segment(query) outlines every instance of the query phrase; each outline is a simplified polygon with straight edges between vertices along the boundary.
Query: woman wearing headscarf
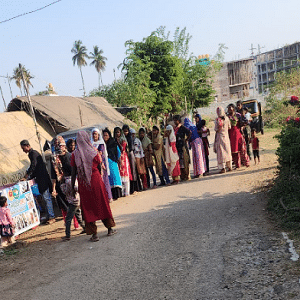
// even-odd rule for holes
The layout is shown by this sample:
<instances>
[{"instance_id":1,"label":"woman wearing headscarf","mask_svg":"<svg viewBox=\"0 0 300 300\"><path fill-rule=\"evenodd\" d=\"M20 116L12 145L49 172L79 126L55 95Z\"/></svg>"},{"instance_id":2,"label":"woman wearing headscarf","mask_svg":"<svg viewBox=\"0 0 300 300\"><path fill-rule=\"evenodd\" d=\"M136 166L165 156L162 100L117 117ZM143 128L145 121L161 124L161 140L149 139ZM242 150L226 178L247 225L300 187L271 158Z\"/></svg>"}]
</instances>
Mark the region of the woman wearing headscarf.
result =
<instances>
[{"instance_id":1,"label":"woman wearing headscarf","mask_svg":"<svg viewBox=\"0 0 300 300\"><path fill-rule=\"evenodd\" d=\"M179 158L176 146L176 139L173 127L171 125L167 125L166 127L165 134L166 141L165 148L165 158L168 171L170 176L172 176L173 181L172 184L176 184L179 182L180 178L180 169Z\"/></svg>"},{"instance_id":2,"label":"woman wearing headscarf","mask_svg":"<svg viewBox=\"0 0 300 300\"><path fill-rule=\"evenodd\" d=\"M72 187L75 195L74 187L77 173L78 185L78 190L80 197L80 205L84 216L87 234L92 236L90 240L93 241L98 241L96 221L101 220L106 228L108 228L108 235L114 234L115 232L112 228L115 224L111 211L105 186L100 172L101 168L101 161L97 150L92 145L88 133L84 131L79 131L77 134L77 148L72 154L71 160L72 170Z\"/></svg>"},{"instance_id":3,"label":"woman wearing headscarf","mask_svg":"<svg viewBox=\"0 0 300 300\"><path fill-rule=\"evenodd\" d=\"M147 184L146 169L142 144L140 140L134 135L136 135L136 131L132 128L131 127L130 132L132 136L133 146L133 151L136 163L137 172L141 178L144 191L145 190L149 189L148 188Z\"/></svg>"},{"instance_id":4,"label":"woman wearing headscarf","mask_svg":"<svg viewBox=\"0 0 300 300\"><path fill-rule=\"evenodd\" d=\"M65 141L62 136L57 136L54 140L54 152L51 157L51 175L52 185L53 189L52 196L56 198L57 203L63 215L64 221L66 221L66 219L68 208L68 202L65 195L61 189L61 185L65 178L71 176L71 154L67 150ZM74 225L75 229L79 229L78 219L80 223L82 222L81 217L81 213L79 209L75 214L74 221Z\"/></svg>"},{"instance_id":5,"label":"woman wearing headscarf","mask_svg":"<svg viewBox=\"0 0 300 300\"><path fill-rule=\"evenodd\" d=\"M232 162L230 142L228 132L231 127L231 126L230 122L228 118L225 114L225 110L221 107L218 107L216 113L217 111L217 117L215 121L215 127L216 135L215 133L214 151L217 155L218 168L220 169L220 173L225 173L226 171L226 167L228 168L228 172L232 170Z\"/></svg>"},{"instance_id":6,"label":"woman wearing headscarf","mask_svg":"<svg viewBox=\"0 0 300 300\"><path fill-rule=\"evenodd\" d=\"M199 136L198 131L197 133L197 128L188 118L184 118L184 126L190 130L191 131L191 135L189 141L190 144L192 149L193 167L194 171L194 177L197 178L206 172L206 168L205 151L204 146L202 140Z\"/></svg>"},{"instance_id":7,"label":"woman wearing headscarf","mask_svg":"<svg viewBox=\"0 0 300 300\"><path fill-rule=\"evenodd\" d=\"M251 166L250 165L250 160L247 151L246 143L244 138L240 131L241 123L240 118L240 114L235 112L235 108L233 104L229 104L231 105L228 105L227 110L228 114L227 114L231 124L231 127L229 131L229 135L231 147L232 159L236 168L240 168L242 164L243 165L247 167Z\"/></svg>"},{"instance_id":8,"label":"woman wearing headscarf","mask_svg":"<svg viewBox=\"0 0 300 300\"><path fill-rule=\"evenodd\" d=\"M181 180L185 181L190 179L190 173L189 169L190 159L189 151L187 143L189 140L191 136L191 131L187 128L181 124L181 117L178 115L174 115L173 119L175 126L174 133L175 131L176 141L176 147L178 152L180 165L181 173Z\"/></svg>"},{"instance_id":9,"label":"woman wearing headscarf","mask_svg":"<svg viewBox=\"0 0 300 300\"><path fill-rule=\"evenodd\" d=\"M112 136L110 131L107 127L103 131L103 138L105 142L108 155L108 161L110 173L109 176L109 180L111 188L113 199L116 200L122 196L122 183L119 169L118 164L121 154L121 152L116 142Z\"/></svg>"},{"instance_id":10,"label":"woman wearing headscarf","mask_svg":"<svg viewBox=\"0 0 300 300\"><path fill-rule=\"evenodd\" d=\"M154 151L156 171L159 176L161 182L159 186L170 185L170 183L168 171L165 165L164 158L164 147L163 138L160 133L158 127L154 125L152 129L152 142Z\"/></svg>"},{"instance_id":11,"label":"woman wearing headscarf","mask_svg":"<svg viewBox=\"0 0 300 300\"><path fill-rule=\"evenodd\" d=\"M141 186L136 167L136 162L133 151L133 144L129 126L126 124L124 124L122 128L123 133L126 138L128 147L128 156L130 164L131 172L132 176L132 180L130 180L130 194L134 194L137 192L141 191Z\"/></svg>"},{"instance_id":12,"label":"woman wearing headscarf","mask_svg":"<svg viewBox=\"0 0 300 300\"><path fill-rule=\"evenodd\" d=\"M97 128L93 128L92 131L92 138L91 143L92 141L92 146L97 150L100 156L102 164L101 166L102 174L102 178L105 185L108 196L109 202L113 202L113 198L110 184L109 179L110 172L109 168L108 157L106 146L101 133L99 129Z\"/></svg>"},{"instance_id":13,"label":"woman wearing headscarf","mask_svg":"<svg viewBox=\"0 0 300 300\"><path fill-rule=\"evenodd\" d=\"M152 143L151 141L146 134L146 131L144 127L141 127L139 130L139 138L142 143L142 148L143 146L145 164L147 169L147 184L150 189L150 181L149 170L151 174L153 181L153 188L156 188L157 186L156 179L156 175L154 169L153 152Z\"/></svg>"},{"instance_id":14,"label":"woman wearing headscarf","mask_svg":"<svg viewBox=\"0 0 300 300\"><path fill-rule=\"evenodd\" d=\"M119 147L121 152L121 156L119 162L119 168L122 184L122 194L125 198L125 196L129 196L130 192L130 180L132 180L131 170L128 155L128 145L127 140L124 135L120 127L116 127L114 130L114 137Z\"/></svg>"}]
</instances>

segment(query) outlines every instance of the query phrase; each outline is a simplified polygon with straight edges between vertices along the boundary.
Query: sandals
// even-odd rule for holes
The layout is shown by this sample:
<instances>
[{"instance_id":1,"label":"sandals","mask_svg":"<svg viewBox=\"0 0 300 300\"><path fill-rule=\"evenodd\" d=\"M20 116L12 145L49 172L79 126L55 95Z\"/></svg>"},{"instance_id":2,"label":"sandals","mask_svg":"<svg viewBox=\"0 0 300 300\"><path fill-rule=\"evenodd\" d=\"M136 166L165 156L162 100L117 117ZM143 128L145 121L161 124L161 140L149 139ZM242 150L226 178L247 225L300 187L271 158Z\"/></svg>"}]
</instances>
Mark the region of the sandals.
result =
<instances>
[{"instance_id":1,"label":"sandals","mask_svg":"<svg viewBox=\"0 0 300 300\"><path fill-rule=\"evenodd\" d=\"M92 236L90 239L91 242L95 242L99 241L99 237L97 236Z\"/></svg>"},{"instance_id":2,"label":"sandals","mask_svg":"<svg viewBox=\"0 0 300 300\"><path fill-rule=\"evenodd\" d=\"M107 236L111 236L117 233L117 231L111 228L107 230L109 231L108 232Z\"/></svg>"}]
</instances>

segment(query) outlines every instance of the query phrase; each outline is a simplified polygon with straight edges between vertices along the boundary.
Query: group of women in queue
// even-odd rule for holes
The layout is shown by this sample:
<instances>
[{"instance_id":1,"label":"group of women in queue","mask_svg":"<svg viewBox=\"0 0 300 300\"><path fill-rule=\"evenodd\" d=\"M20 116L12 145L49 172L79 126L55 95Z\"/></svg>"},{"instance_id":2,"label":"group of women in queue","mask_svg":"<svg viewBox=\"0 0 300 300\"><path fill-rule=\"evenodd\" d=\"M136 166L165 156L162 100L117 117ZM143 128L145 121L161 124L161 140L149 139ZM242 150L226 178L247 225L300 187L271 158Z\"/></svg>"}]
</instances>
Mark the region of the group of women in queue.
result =
<instances>
[{"instance_id":1,"label":"group of women in queue","mask_svg":"<svg viewBox=\"0 0 300 300\"><path fill-rule=\"evenodd\" d=\"M150 173L153 181L153 188L157 187L156 174L160 180L160 186L170 185L170 175L173 184L177 184L180 180L184 181L190 179L190 158L189 149L192 149L192 158L195 178L208 173L208 149L205 145L205 125L198 115L197 126L193 124L187 117L182 125L180 116L173 116L174 126L169 125L165 128L163 137L157 126L153 126L152 131L148 133L145 128L140 128L138 132L126 125L114 129L113 134L106 128L102 132L97 128L92 129L91 137L86 131L78 131L76 142L70 138L66 144L62 136L57 136L54 142L55 149L52 159L52 170L51 174L53 185L53 193L62 211L66 224L66 240L70 240L70 225L73 218L75 227L79 227L79 223L83 229L82 233L92 234L91 241L98 241L96 221L100 219L108 230L108 236L116 233L112 228L115 224L110 208L109 203L123 196L127 196L136 192L150 188ZM77 197L76 182L78 182L78 192L80 196L80 205ZM200 137L203 132L203 141ZM66 183L70 185L66 188Z\"/></svg>"},{"instance_id":2,"label":"group of women in queue","mask_svg":"<svg viewBox=\"0 0 300 300\"><path fill-rule=\"evenodd\" d=\"M148 132L143 127L139 129L138 133L127 125L114 128L113 134L106 128L102 132L96 127L92 131L91 143L98 152L101 162L102 170L102 176L108 196L110 202L117 199L122 196L127 196L136 192L150 188L150 177L151 175L154 189L158 186L156 176L157 174L160 180L160 186L170 185L170 175L173 180L172 184L176 184L181 180L188 180L190 177L189 164L190 166L190 158L189 149L192 148L192 157L195 179L203 174L207 174L208 156L208 147L205 147L199 134L201 130L186 117L184 121L184 125L182 125L180 116L174 116L174 126L168 125L165 129L163 137L158 127L153 125L152 131Z\"/></svg>"},{"instance_id":3,"label":"group of women in queue","mask_svg":"<svg viewBox=\"0 0 300 300\"><path fill-rule=\"evenodd\" d=\"M231 103L227 108L227 115L225 112L224 108L220 107L217 108L217 117L215 121L215 130L216 132L214 146L214 150L217 155L218 168L220 169L220 173L224 173L233 169L233 163L238 170L242 165L248 167L250 166L250 159L247 150L245 139L243 135L243 127L248 125L248 122L246 118L243 118L243 115L237 112L235 106Z\"/></svg>"}]
</instances>

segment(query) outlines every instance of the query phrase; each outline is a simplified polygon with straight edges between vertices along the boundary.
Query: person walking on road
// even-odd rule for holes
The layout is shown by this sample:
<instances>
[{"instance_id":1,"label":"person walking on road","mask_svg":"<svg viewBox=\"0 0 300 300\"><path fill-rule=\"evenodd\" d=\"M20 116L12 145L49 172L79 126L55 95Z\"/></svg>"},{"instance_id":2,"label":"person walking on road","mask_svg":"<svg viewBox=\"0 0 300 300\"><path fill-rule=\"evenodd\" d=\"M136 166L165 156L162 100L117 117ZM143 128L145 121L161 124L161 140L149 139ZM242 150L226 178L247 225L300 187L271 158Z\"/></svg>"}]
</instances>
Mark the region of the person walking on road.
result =
<instances>
[{"instance_id":1,"label":"person walking on road","mask_svg":"<svg viewBox=\"0 0 300 300\"><path fill-rule=\"evenodd\" d=\"M21 180L35 179L38 187L39 192L43 197L43 198L46 203L47 217L46 222L51 223L55 222L55 216L53 208L53 205L51 197L52 187L52 183L44 162L41 155L37 151L32 149L30 145L28 140L23 140L19 143L24 153L28 154L30 161L30 166L27 170L25 176Z\"/></svg>"},{"instance_id":2,"label":"person walking on road","mask_svg":"<svg viewBox=\"0 0 300 300\"><path fill-rule=\"evenodd\" d=\"M72 171L71 184L74 196L76 193L75 188L76 174L78 181L78 190L80 197L80 204L85 222L86 233L92 236L90 240L94 242L98 241L97 228L96 221L100 219L108 230L108 236L113 235L116 231L112 228L115 224L110 207L108 198L104 183L101 174L101 161L97 151L92 145L88 133L84 131L79 131L77 135L77 149L72 154L71 161Z\"/></svg>"}]
</instances>

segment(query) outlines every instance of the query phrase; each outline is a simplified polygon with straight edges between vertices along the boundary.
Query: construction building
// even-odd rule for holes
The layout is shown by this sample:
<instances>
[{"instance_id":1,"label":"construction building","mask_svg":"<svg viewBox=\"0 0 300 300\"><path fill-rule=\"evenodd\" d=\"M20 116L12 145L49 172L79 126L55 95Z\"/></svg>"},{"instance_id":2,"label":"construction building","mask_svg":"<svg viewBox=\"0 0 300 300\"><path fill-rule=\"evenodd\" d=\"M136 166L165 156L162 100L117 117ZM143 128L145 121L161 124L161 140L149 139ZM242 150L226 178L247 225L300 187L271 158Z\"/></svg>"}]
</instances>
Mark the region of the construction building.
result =
<instances>
[{"instance_id":1,"label":"construction building","mask_svg":"<svg viewBox=\"0 0 300 300\"><path fill-rule=\"evenodd\" d=\"M298 61L300 57L300 42L296 42L296 43L279 48L274 50L259 54L255 57L257 74L258 88L259 93L264 93L268 91L269 86L275 79L275 75L277 72L286 71L288 72L290 69L295 67L300 64Z\"/></svg>"},{"instance_id":2,"label":"construction building","mask_svg":"<svg viewBox=\"0 0 300 300\"><path fill-rule=\"evenodd\" d=\"M255 68L255 60L252 58L243 59L224 63L222 68L216 76L214 80L213 87L216 91L215 98L216 102L232 101L236 101L239 99L244 99L248 98L255 97L257 84L254 70Z\"/></svg>"}]
</instances>

